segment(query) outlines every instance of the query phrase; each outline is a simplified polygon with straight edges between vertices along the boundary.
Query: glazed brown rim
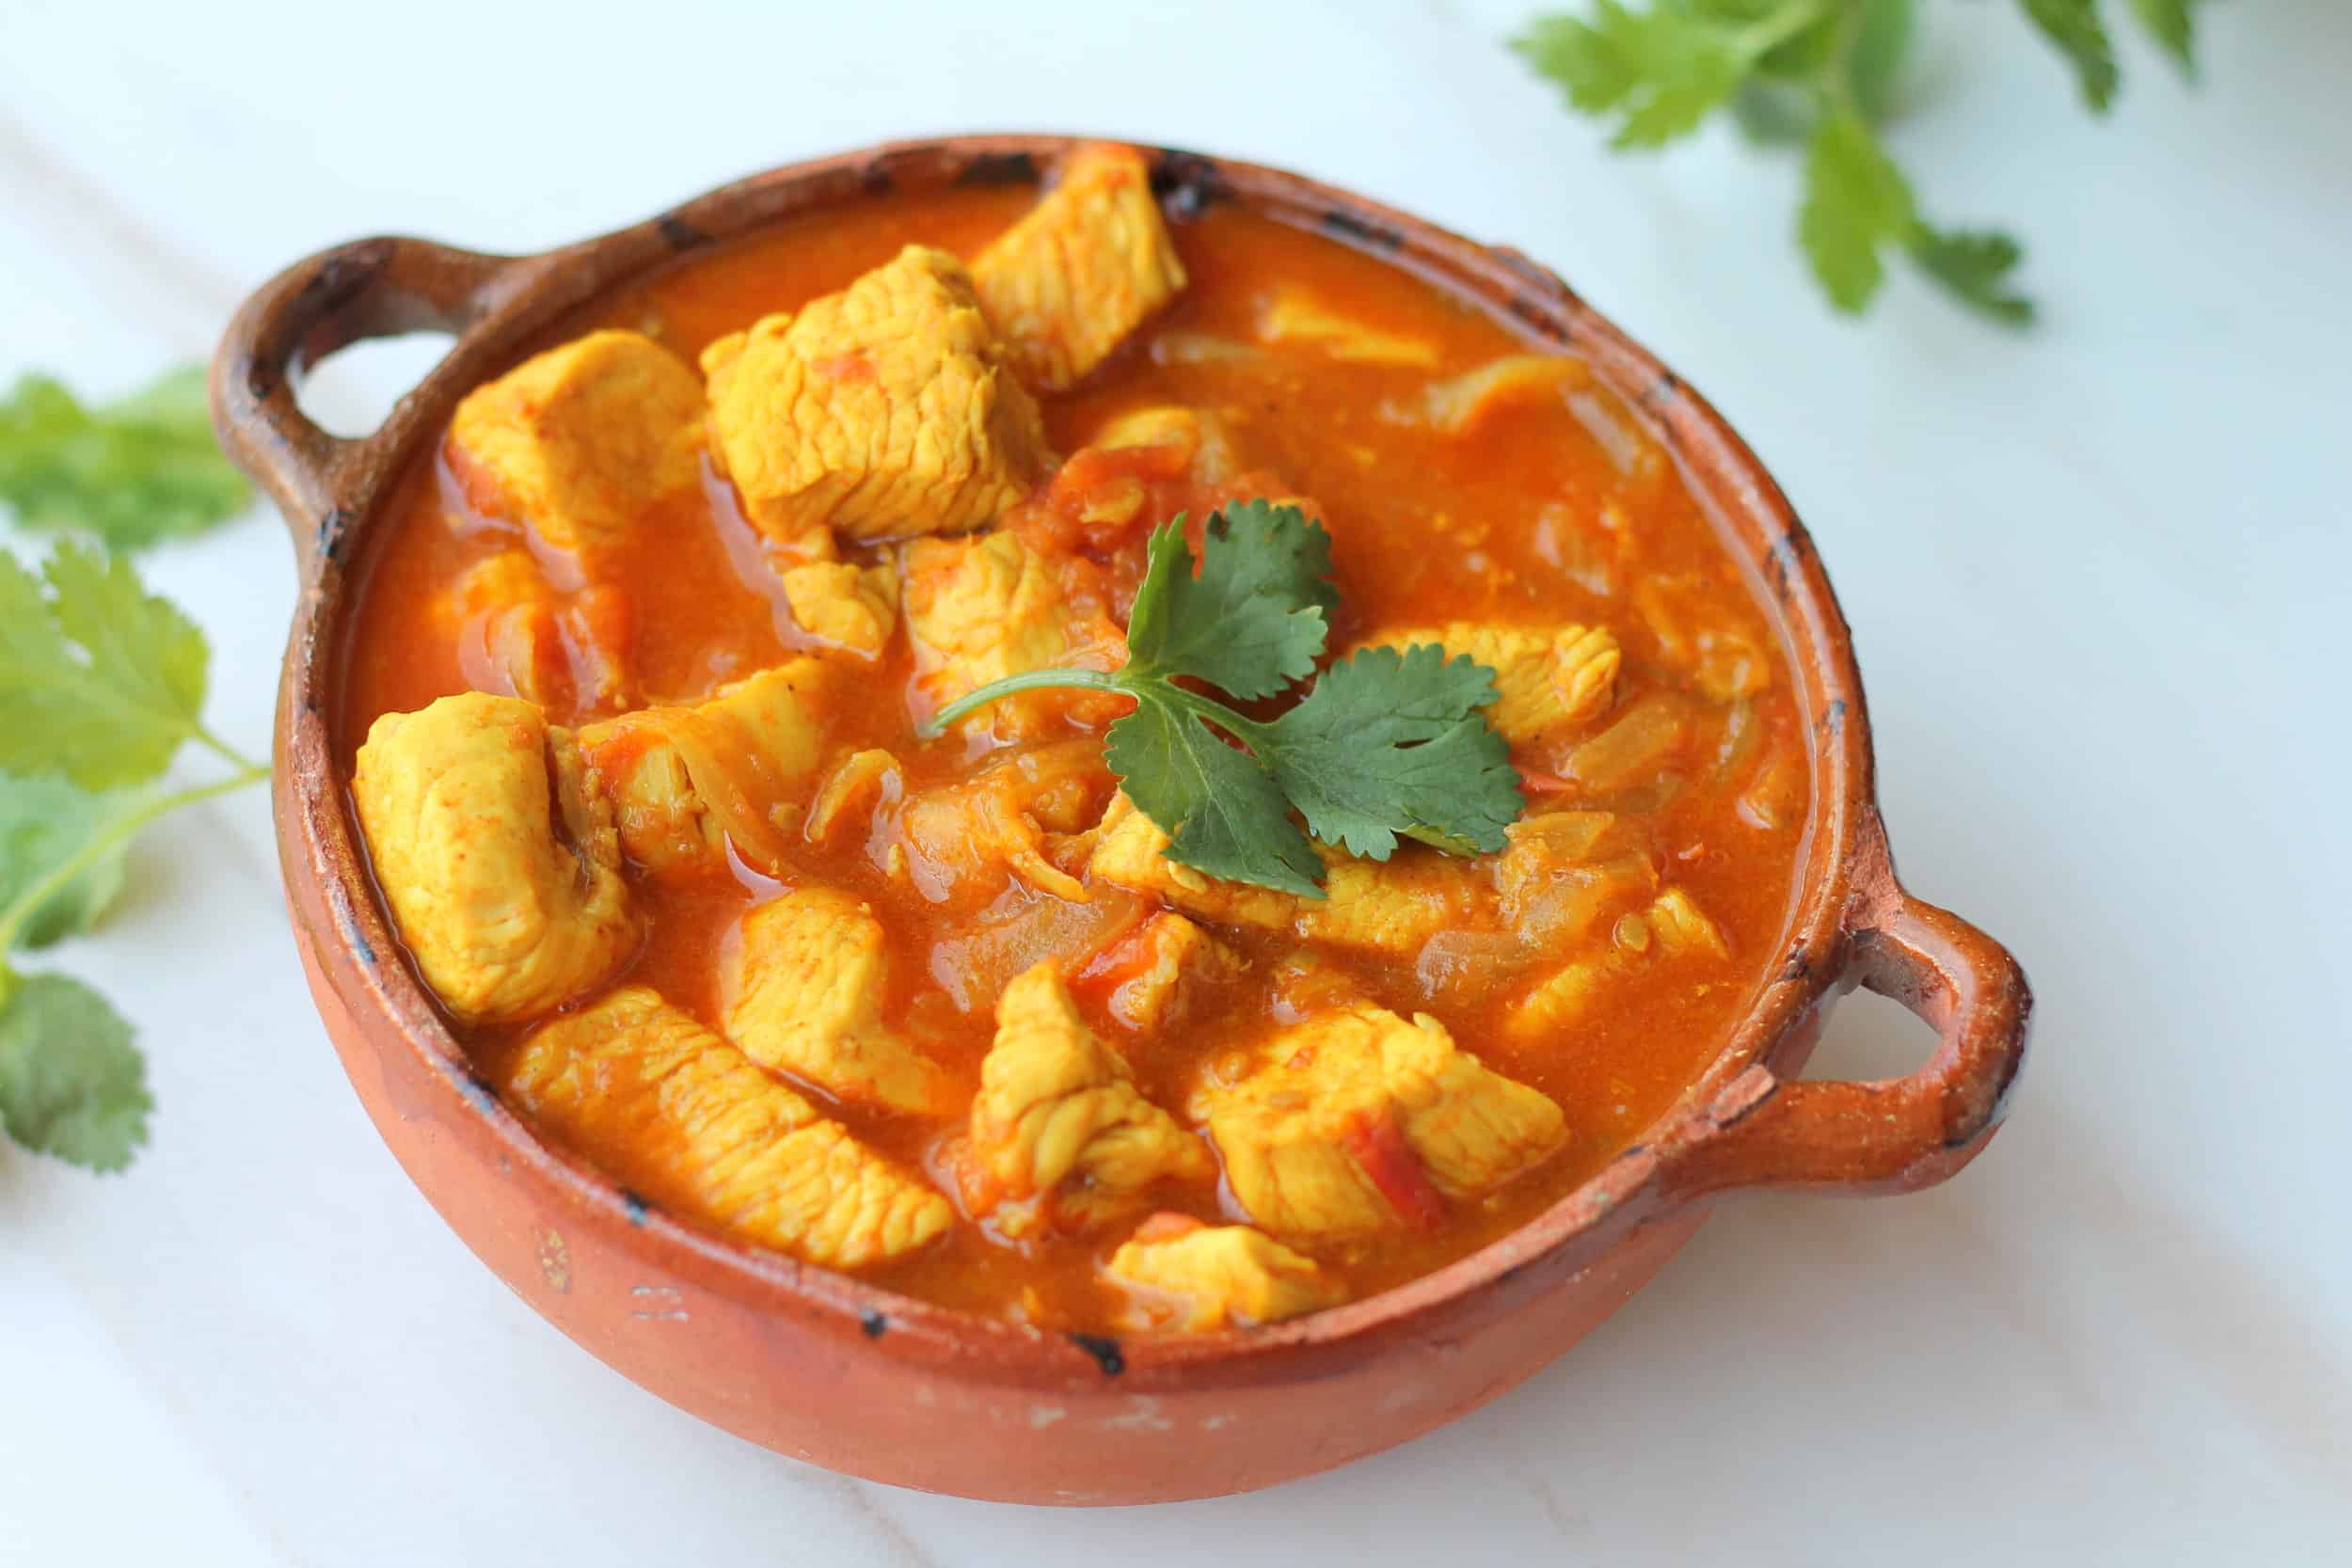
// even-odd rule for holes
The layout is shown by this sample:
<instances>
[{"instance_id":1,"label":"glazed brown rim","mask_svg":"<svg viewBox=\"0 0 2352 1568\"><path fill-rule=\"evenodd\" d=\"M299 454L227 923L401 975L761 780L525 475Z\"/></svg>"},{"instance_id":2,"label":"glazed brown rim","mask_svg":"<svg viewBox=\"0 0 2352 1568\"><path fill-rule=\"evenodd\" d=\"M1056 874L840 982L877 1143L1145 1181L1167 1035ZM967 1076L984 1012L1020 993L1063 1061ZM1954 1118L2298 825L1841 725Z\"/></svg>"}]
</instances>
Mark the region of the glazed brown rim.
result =
<instances>
[{"instance_id":1,"label":"glazed brown rim","mask_svg":"<svg viewBox=\"0 0 2352 1568\"><path fill-rule=\"evenodd\" d=\"M293 528L303 586L281 686L275 792L290 880L311 880L358 962L358 993L341 996L358 1019L381 1018L492 1131L516 1179L548 1182L576 1206L636 1228L638 1247L680 1278L785 1315L818 1315L874 1341L868 1350L1040 1389L1124 1371L1130 1387L1223 1383L1272 1354L1355 1359L1537 1266L1584 1267L1635 1225L1735 1188L1908 1192L1946 1179L1973 1157L1996 1129L2026 1054L2032 998L2019 965L1998 943L1956 916L1909 896L1898 883L1874 798L1867 720L1848 631L1811 541L1762 464L1704 400L1540 266L1510 248L1483 246L1360 197L1260 166L1168 149L1152 151L1155 187L1179 217L1228 200L1324 232L1405 265L1549 346L1574 351L1651 421L1779 612L1813 740L1813 796L1800 887L1785 956L1720 1053L1668 1112L1591 1179L1512 1234L1406 1285L1293 1323L1254 1331L1118 1342L1040 1331L927 1302L713 1235L661 1212L575 1156L542 1144L477 1074L405 962L370 884L331 752L328 723L355 562L387 490L467 389L506 370L549 327L612 287L691 252L797 215L914 186L1035 182L1075 137L997 134L892 144L755 174L619 232L532 256L491 256L399 236L355 241L300 261L257 291L233 318L213 363L214 415L224 447L275 498ZM349 343L420 330L455 333L454 346L371 436L331 437L300 413L294 389L306 370ZM1898 1000L1939 1031L1934 1055L1912 1076L1875 1082L1797 1082L1814 1010L1858 983Z\"/></svg>"}]
</instances>

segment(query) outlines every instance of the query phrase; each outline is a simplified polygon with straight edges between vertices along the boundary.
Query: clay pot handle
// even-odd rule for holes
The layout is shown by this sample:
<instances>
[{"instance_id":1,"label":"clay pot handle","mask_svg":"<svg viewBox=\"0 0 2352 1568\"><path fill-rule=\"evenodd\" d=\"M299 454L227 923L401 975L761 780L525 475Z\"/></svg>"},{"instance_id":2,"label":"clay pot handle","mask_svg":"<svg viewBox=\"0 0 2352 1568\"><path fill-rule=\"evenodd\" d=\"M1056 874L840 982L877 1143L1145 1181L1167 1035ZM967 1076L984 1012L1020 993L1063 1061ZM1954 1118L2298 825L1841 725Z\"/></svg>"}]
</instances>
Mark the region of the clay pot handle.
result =
<instances>
[{"instance_id":1,"label":"clay pot handle","mask_svg":"<svg viewBox=\"0 0 2352 1568\"><path fill-rule=\"evenodd\" d=\"M292 531L306 579L322 545L343 525L335 506L343 478L367 464L374 436L348 439L331 436L303 415L294 392L308 368L354 341L418 331L463 332L512 291L505 283L518 259L484 255L411 238L383 237L352 242L298 261L253 293L233 317L212 361L210 384L214 425L223 448L278 503Z\"/></svg>"},{"instance_id":2,"label":"clay pot handle","mask_svg":"<svg viewBox=\"0 0 2352 1568\"><path fill-rule=\"evenodd\" d=\"M2008 950L1959 916L1910 896L1888 878L1883 897L1863 911L1851 933L1841 984L1858 984L1899 1002L1940 1032L1939 1046L1922 1069L1904 1078L1867 1082L1785 1081L1759 1065L1740 1075L1702 1115L1715 1125L1698 1145L1677 1187L1687 1196L1739 1187L1801 1188L1867 1195L1914 1191L1945 1180L1971 1160L1994 1132L2026 1053L2032 997L2025 974Z\"/></svg>"}]
</instances>

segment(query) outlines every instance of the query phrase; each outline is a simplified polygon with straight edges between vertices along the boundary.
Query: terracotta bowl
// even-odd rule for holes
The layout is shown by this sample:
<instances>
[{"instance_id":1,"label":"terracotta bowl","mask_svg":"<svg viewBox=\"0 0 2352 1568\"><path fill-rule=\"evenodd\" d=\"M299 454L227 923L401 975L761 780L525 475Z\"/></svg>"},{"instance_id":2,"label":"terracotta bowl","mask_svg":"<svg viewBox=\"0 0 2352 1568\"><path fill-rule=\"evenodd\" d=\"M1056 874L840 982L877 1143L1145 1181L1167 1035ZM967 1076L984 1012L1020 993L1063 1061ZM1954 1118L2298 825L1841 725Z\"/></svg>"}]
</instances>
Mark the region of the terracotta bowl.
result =
<instances>
[{"instance_id":1,"label":"terracotta bowl","mask_svg":"<svg viewBox=\"0 0 2352 1568\"><path fill-rule=\"evenodd\" d=\"M358 578L401 470L434 440L464 391L511 367L553 324L618 283L779 220L948 182L1035 181L1067 143L1051 136L992 135L898 144L777 169L720 189L625 230L542 255L497 258L403 237L361 240L301 261L254 293L230 324L212 369L215 416L226 448L276 499L293 529L304 587L291 629L277 730L276 816L294 932L319 1010L355 1087L398 1161L474 1252L541 1314L612 1367L679 1406L776 1451L869 1479L982 1498L1094 1505L1201 1497L1270 1485L1389 1448L1467 1412L1526 1378L1597 1325L1654 1275L1725 1193L1772 1187L1892 1195L1944 1180L1993 1134L2026 1053L2030 994L2005 949L1960 918L1909 896L1897 881L1874 797L1868 724L1849 634L1808 536L1755 455L1704 401L1540 266L1357 197L1274 169L1171 150L1156 154L1156 182L1177 214L1233 202L1389 257L1592 364L1672 451L1783 623L1813 741L1814 798L1793 934L1745 1018L1677 1105L1598 1174L1518 1232L1406 1287L1266 1331L1127 1341L1047 1333L946 1309L709 1234L654 1208L569 1152L544 1145L479 1078L405 961L364 869L328 725ZM370 436L336 439L302 416L294 385L308 367L355 341L429 328L457 335L452 351ZM1934 1056L1912 1077L1880 1082L1796 1082L1830 1000L1859 984L1899 1000L1940 1032Z\"/></svg>"}]
</instances>

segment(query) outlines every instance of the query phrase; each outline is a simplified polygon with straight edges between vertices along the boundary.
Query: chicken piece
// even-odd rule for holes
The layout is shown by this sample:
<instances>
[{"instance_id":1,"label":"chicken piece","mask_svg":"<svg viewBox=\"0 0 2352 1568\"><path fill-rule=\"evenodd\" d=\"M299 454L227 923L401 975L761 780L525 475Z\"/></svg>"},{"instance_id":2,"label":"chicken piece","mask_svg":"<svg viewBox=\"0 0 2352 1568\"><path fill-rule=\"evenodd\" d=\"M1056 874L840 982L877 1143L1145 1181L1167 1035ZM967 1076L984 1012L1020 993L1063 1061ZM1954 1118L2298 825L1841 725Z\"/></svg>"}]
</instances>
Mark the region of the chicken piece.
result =
<instances>
[{"instance_id":1,"label":"chicken piece","mask_svg":"<svg viewBox=\"0 0 2352 1568\"><path fill-rule=\"evenodd\" d=\"M1166 450L1173 455L1177 470L1213 484L1231 478L1239 466L1225 424L1213 414L1177 405L1152 405L1130 410L1112 418L1095 433L1089 446L1104 451L1130 451L1146 448Z\"/></svg>"},{"instance_id":2,"label":"chicken piece","mask_svg":"<svg viewBox=\"0 0 2352 1568\"><path fill-rule=\"evenodd\" d=\"M617 712L634 705L624 651L629 638L626 600L617 588L597 583L566 599L559 594L527 549L499 549L469 566L453 582L445 604L448 633L459 648L460 668L474 689L524 698L551 712Z\"/></svg>"},{"instance_id":3,"label":"chicken piece","mask_svg":"<svg viewBox=\"0 0 2352 1568\"><path fill-rule=\"evenodd\" d=\"M647 708L581 729L578 738L595 786L612 801L622 842L631 860L656 875L724 873L729 845L752 866L771 873L785 864L786 835L798 826L802 791L814 777L823 752L824 719L820 705L835 668L815 657L802 657L723 688L698 705Z\"/></svg>"},{"instance_id":4,"label":"chicken piece","mask_svg":"<svg viewBox=\"0 0 2352 1568\"><path fill-rule=\"evenodd\" d=\"M1074 1232L1092 1228L1135 1208L1155 1180L1213 1180L1216 1168L1201 1142L1137 1091L1122 1058L1084 1025L1054 964L1044 960L1008 984L997 1004L995 1038L981 1067L981 1088L973 1102L962 1182L969 1212L992 1216L998 1229L1015 1238L1044 1231Z\"/></svg>"},{"instance_id":5,"label":"chicken piece","mask_svg":"<svg viewBox=\"0 0 2352 1568\"><path fill-rule=\"evenodd\" d=\"M1105 1272L1129 1296L1128 1326L1138 1329L1199 1333L1274 1323L1340 1304L1347 1292L1314 1261L1248 1226L1208 1226L1185 1216L1163 1212L1145 1222L1112 1256Z\"/></svg>"},{"instance_id":6,"label":"chicken piece","mask_svg":"<svg viewBox=\"0 0 2352 1568\"><path fill-rule=\"evenodd\" d=\"M1052 666L1108 671L1124 664L1125 636L1099 606L1075 600L1069 591L1070 578L1087 563L1039 554L1011 533L996 532L967 540L917 540L906 548L904 562L906 612L917 657L916 686L936 708L1004 676ZM1004 739L1034 738L1062 730L1071 722L1099 727L1127 709L1130 700L1109 692L1051 689L1016 694L961 721L965 727Z\"/></svg>"},{"instance_id":7,"label":"chicken piece","mask_svg":"<svg viewBox=\"0 0 2352 1568\"><path fill-rule=\"evenodd\" d=\"M1091 144L1070 154L1053 189L977 257L971 269L982 309L1007 342L1014 365L1028 383L1047 390L1061 391L1092 371L1139 325L1185 288L1185 275L1151 189L1149 166L1142 154L1131 147Z\"/></svg>"},{"instance_id":8,"label":"chicken piece","mask_svg":"<svg viewBox=\"0 0 2352 1568\"><path fill-rule=\"evenodd\" d=\"M1086 836L1101 817L1116 784L1097 742L1083 739L1027 749L993 762L966 780L917 793L907 801L898 820L908 853L908 871L917 888L930 901L974 904L1001 892L1008 877L1016 877L1028 887L1072 902L1088 902L1090 893L1062 863L1082 863L1093 841Z\"/></svg>"},{"instance_id":9,"label":"chicken piece","mask_svg":"<svg viewBox=\"0 0 2352 1568\"><path fill-rule=\"evenodd\" d=\"M1556 1037L1581 1020L1613 985L1657 962L1704 957L1728 960L1731 952L1721 931L1683 889L1669 886L1639 910L1620 913L1610 927L1607 950L1578 957L1533 985L1506 1015L1503 1032L1517 1042ZM1642 885L1629 879L1612 890L1616 903ZM1655 872L1650 872L1647 885L1655 887ZM1590 925L1573 935L1588 935Z\"/></svg>"},{"instance_id":10,"label":"chicken piece","mask_svg":"<svg viewBox=\"0 0 2352 1568\"><path fill-rule=\"evenodd\" d=\"M835 562L810 563L790 567L782 572L782 582L795 619L805 633L831 646L845 649L869 659L879 657L896 626L898 585L897 573L886 564L867 567Z\"/></svg>"},{"instance_id":11,"label":"chicken piece","mask_svg":"<svg viewBox=\"0 0 2352 1568\"><path fill-rule=\"evenodd\" d=\"M1318 842L1312 847L1326 868L1325 898L1318 900L1213 878L1165 857L1170 839L1121 793L1106 811L1089 864L1092 879L1153 895L1203 921L1294 933L1306 939L1411 958L1429 938L1442 931L1478 924L1492 902L1492 889L1475 863L1417 845L1403 845L1389 862L1375 863Z\"/></svg>"},{"instance_id":12,"label":"chicken piece","mask_svg":"<svg viewBox=\"0 0 2352 1568\"><path fill-rule=\"evenodd\" d=\"M483 514L527 527L546 544L573 557L594 578L599 553L612 549L660 499L697 485L704 394L691 368L651 340L632 332L600 329L548 351L465 397L452 418L445 455L470 505Z\"/></svg>"},{"instance_id":13,"label":"chicken piece","mask_svg":"<svg viewBox=\"0 0 2352 1568\"><path fill-rule=\"evenodd\" d=\"M590 1007L537 1029L505 1071L504 1090L541 1128L585 1150L634 1190L722 1228L822 1266L853 1269L904 1256L937 1239L953 1223L952 1206L915 1174L860 1144L796 1092L767 1075L746 1056L646 987L620 988Z\"/></svg>"},{"instance_id":14,"label":"chicken piece","mask_svg":"<svg viewBox=\"0 0 2352 1568\"><path fill-rule=\"evenodd\" d=\"M641 934L621 875L621 853L609 807L585 787L582 756L569 733L548 725L539 707L518 699L469 693L441 698L421 711L379 717L358 753L351 789L375 875L402 937L425 980L453 1015L469 1023L519 1020L550 1011L602 985L635 952Z\"/></svg>"},{"instance_id":15,"label":"chicken piece","mask_svg":"<svg viewBox=\"0 0 2352 1568\"><path fill-rule=\"evenodd\" d=\"M845 893L809 886L756 907L746 914L722 959L723 1022L727 1037L757 1063L816 1085L838 1100L914 1114L947 1114L949 1086L937 1067L905 1035L882 1022L888 981L885 931L867 905Z\"/></svg>"},{"instance_id":16,"label":"chicken piece","mask_svg":"<svg viewBox=\"0 0 2352 1568\"><path fill-rule=\"evenodd\" d=\"M715 342L702 356L709 393L711 447L741 496L747 516L765 537L787 546L827 527L853 541L965 531L984 525L1027 491L1048 464L1039 408L1007 366L961 261L943 251L909 245L895 260L791 314L775 314Z\"/></svg>"},{"instance_id":17,"label":"chicken piece","mask_svg":"<svg viewBox=\"0 0 2352 1568\"><path fill-rule=\"evenodd\" d=\"M1583 940L1610 915L1640 906L1657 889L1657 871L1651 858L1630 840L1621 818L1608 812L1564 810L1531 815L1506 827L1507 847L1491 863L1503 921L1526 942L1551 948Z\"/></svg>"},{"instance_id":18,"label":"chicken piece","mask_svg":"<svg viewBox=\"0 0 2352 1568\"><path fill-rule=\"evenodd\" d=\"M1243 960L1196 924L1172 911L1154 914L1121 942L1104 951L1081 975L1082 981L1104 996L1104 1007L1124 1026L1140 1034L1157 1035L1178 1022L1200 988L1236 976L1243 969Z\"/></svg>"},{"instance_id":19,"label":"chicken piece","mask_svg":"<svg viewBox=\"0 0 2352 1568\"><path fill-rule=\"evenodd\" d=\"M1554 397L1590 383L1591 372L1583 361L1554 355L1517 355L1502 356L1466 373L1431 385L1424 397L1428 421L1440 435L1458 436L1473 430L1500 406L1545 396Z\"/></svg>"},{"instance_id":20,"label":"chicken piece","mask_svg":"<svg viewBox=\"0 0 2352 1568\"><path fill-rule=\"evenodd\" d=\"M1569 625L1554 628L1454 622L1440 626L1389 629L1362 640L1358 646L1388 645L1400 649L1422 643L1438 643L1452 656L1466 655L1495 671L1498 699L1486 712L1495 730L1515 746L1531 744L1591 722L1613 705L1622 656L1616 638L1605 628Z\"/></svg>"},{"instance_id":21,"label":"chicken piece","mask_svg":"<svg viewBox=\"0 0 2352 1568\"><path fill-rule=\"evenodd\" d=\"M1429 339L1383 331L1359 319L1336 311L1304 290L1282 285L1261 312L1256 325L1259 341L1273 344L1302 343L1319 347L1329 357L1343 361L1388 366L1428 368L1438 364L1438 346Z\"/></svg>"},{"instance_id":22,"label":"chicken piece","mask_svg":"<svg viewBox=\"0 0 2352 1568\"><path fill-rule=\"evenodd\" d=\"M1232 1085L1210 1084L1195 1094L1191 1109L1217 1148L1229 1190L1251 1220L1279 1237L1338 1241L1404 1227L1426 1229L1442 1220L1446 1200L1471 1198L1492 1190L1549 1157L1565 1140L1565 1117L1543 1093L1496 1073L1456 1046L1443 1025L1425 1013L1408 1021L1376 1006L1360 1004L1316 1015L1277 1034L1255 1054L1253 1069Z\"/></svg>"}]
</instances>

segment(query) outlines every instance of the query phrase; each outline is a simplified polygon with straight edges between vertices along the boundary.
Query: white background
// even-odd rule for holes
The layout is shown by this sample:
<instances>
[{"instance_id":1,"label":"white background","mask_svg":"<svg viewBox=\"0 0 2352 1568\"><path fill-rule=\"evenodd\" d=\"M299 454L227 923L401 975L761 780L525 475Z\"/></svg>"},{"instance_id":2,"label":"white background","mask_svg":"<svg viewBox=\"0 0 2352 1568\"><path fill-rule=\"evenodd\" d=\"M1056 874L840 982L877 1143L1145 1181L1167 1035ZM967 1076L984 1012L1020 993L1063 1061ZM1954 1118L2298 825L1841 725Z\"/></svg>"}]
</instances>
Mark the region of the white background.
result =
<instances>
[{"instance_id":1,"label":"white background","mask_svg":"<svg viewBox=\"0 0 2352 1568\"><path fill-rule=\"evenodd\" d=\"M542 7L539 25L485 4L114 8L8 0L0 23L0 369L54 365L102 395L204 351L242 293L302 252L366 231L418 231L487 248L534 248L628 221L730 175L863 141L939 129L1076 128L1242 153L1355 186L1549 262L1717 400L1773 467L1813 528L1854 625L1877 723L1884 800L1908 881L2012 942L2041 992L2039 1051L2003 1137L1953 1185L1901 1202L1758 1201L1725 1212L1649 1291L1572 1355L1475 1418L1343 1473L1222 1503L1087 1513L1013 1510L866 1486L765 1455L669 1410L560 1339L473 1261L411 1189L370 1131L315 1023L286 933L262 795L187 814L144 842L111 928L59 960L107 988L139 1023L161 1101L153 1143L129 1177L100 1180L0 1148L0 1564L1153 1564L2343 1562L2352 1528L2352 1092L2346 1087L2347 431L2352 416L2352 8L2312 0L2214 8L2201 91L2186 88L2135 40L2113 120L2094 126L2009 7L1935 1L1899 147L1933 214L2018 226L2048 322L2023 341L1981 328L1904 277L1862 326L1830 318L1788 244L1796 171L1719 132L1663 160L1613 159L1502 50L1515 4L870 5ZM152 563L214 636L216 726L261 751L293 579L280 532L261 517ZM335 362L314 402L359 422L426 362L412 344ZM1857 998L1841 1013L1825 1066L1908 1066L1923 1043L1891 1008Z\"/></svg>"}]
</instances>

